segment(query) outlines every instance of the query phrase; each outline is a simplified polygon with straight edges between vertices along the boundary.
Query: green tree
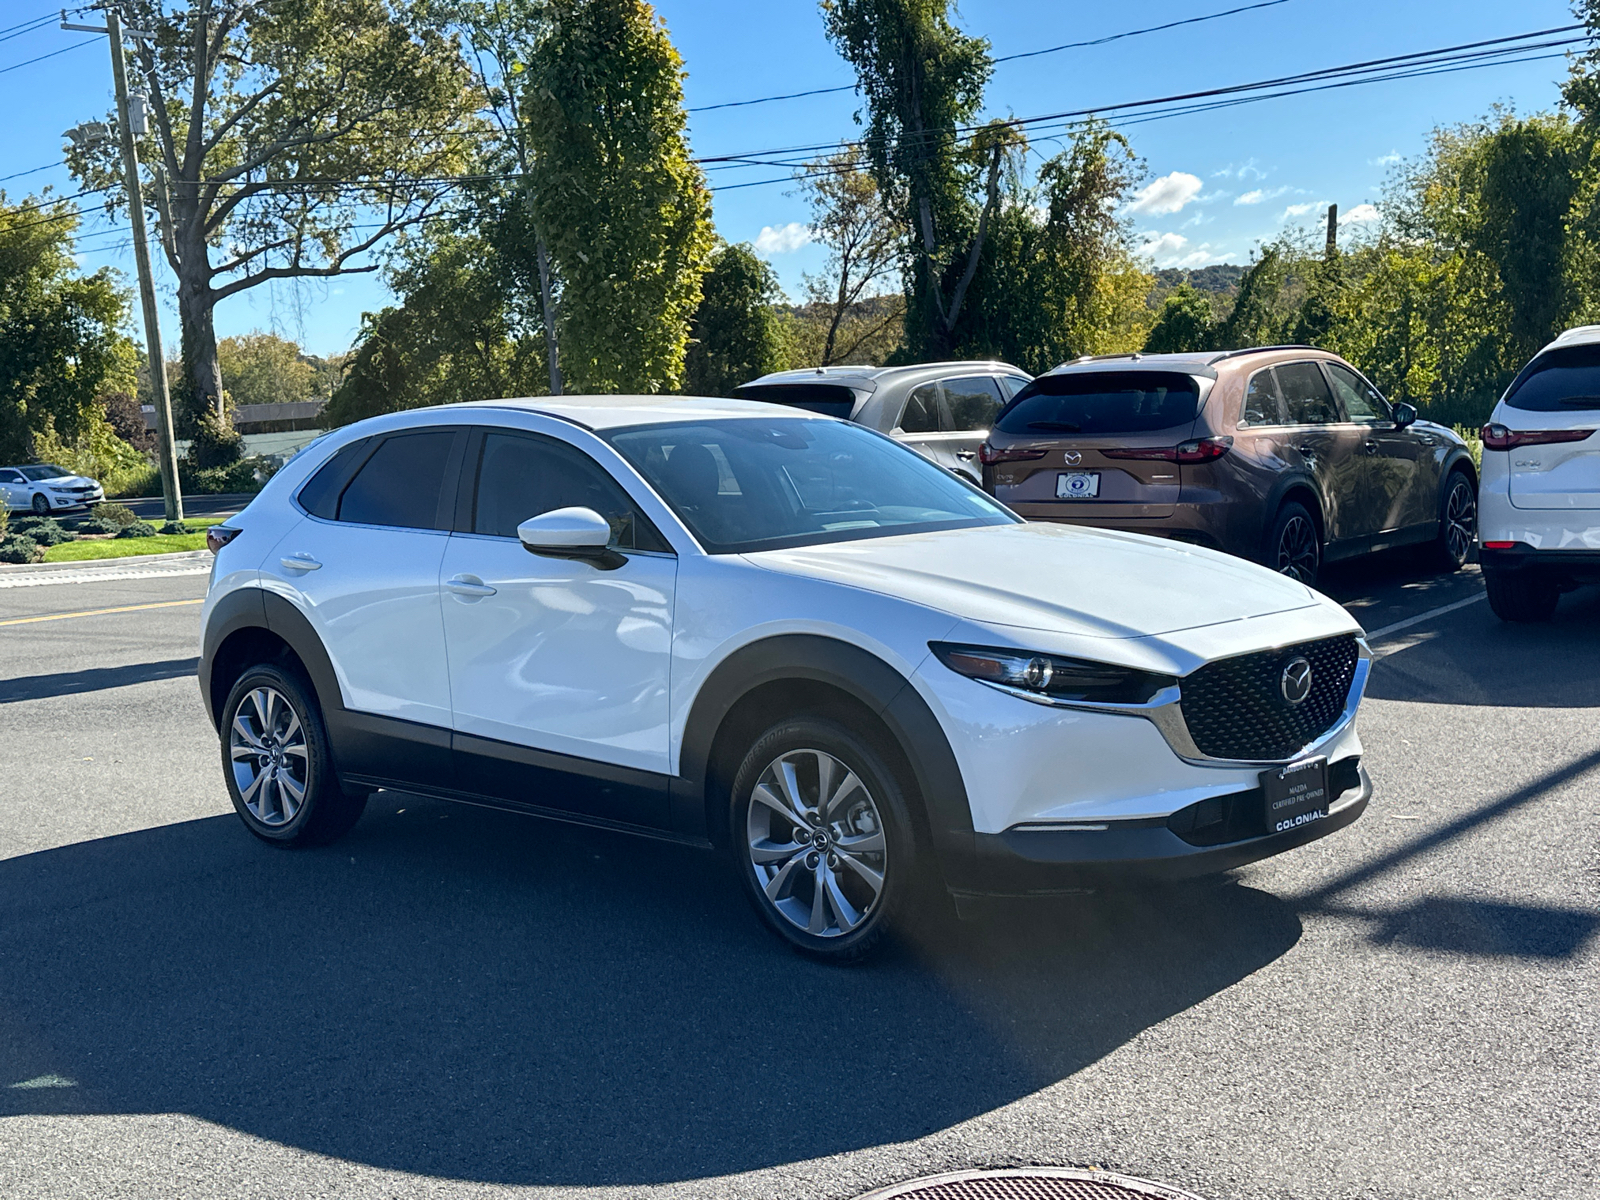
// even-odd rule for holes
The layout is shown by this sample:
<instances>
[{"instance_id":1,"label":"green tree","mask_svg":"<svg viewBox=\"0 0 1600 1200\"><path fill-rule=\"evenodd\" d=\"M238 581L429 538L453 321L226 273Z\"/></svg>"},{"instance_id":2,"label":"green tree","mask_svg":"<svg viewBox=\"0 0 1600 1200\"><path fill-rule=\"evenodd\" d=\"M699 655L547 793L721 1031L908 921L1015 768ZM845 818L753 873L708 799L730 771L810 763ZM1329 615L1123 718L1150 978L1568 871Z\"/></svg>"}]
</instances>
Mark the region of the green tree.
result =
<instances>
[{"instance_id":1,"label":"green tree","mask_svg":"<svg viewBox=\"0 0 1600 1200\"><path fill-rule=\"evenodd\" d=\"M272 334L258 332L252 334L222 339L217 346L223 384L235 405L251 405L302 401L312 397L317 381L317 368L302 356L298 344Z\"/></svg>"},{"instance_id":2,"label":"green tree","mask_svg":"<svg viewBox=\"0 0 1600 1200\"><path fill-rule=\"evenodd\" d=\"M1172 353L1208 350L1215 335L1215 320L1210 299L1187 283L1182 283L1168 294L1143 349L1147 353Z\"/></svg>"},{"instance_id":3,"label":"green tree","mask_svg":"<svg viewBox=\"0 0 1600 1200\"><path fill-rule=\"evenodd\" d=\"M528 207L548 246L560 284L559 342L565 384L575 391L658 393L681 389L689 332L713 244L708 191L688 151L682 96L682 62L653 9L641 0L546 0L548 29L532 49L522 112L539 177Z\"/></svg>"},{"instance_id":4,"label":"green tree","mask_svg":"<svg viewBox=\"0 0 1600 1200\"><path fill-rule=\"evenodd\" d=\"M12 207L0 191L0 462L32 457L39 437L50 434L72 441L103 424L97 399L103 392L133 386L134 350L120 331L127 314L127 296L107 268L85 277L77 272L72 250L77 218L73 204L38 196Z\"/></svg>"},{"instance_id":5,"label":"green tree","mask_svg":"<svg viewBox=\"0 0 1600 1200\"><path fill-rule=\"evenodd\" d=\"M866 109L865 155L888 204L897 211L911 241L907 346L917 356L947 357L961 340L960 324L968 295L983 259L990 228L1000 210L1002 172L1022 140L1012 129L996 121L969 137L960 132L975 119L992 66L986 40L965 35L952 23L950 0L821 0L826 34L855 71Z\"/></svg>"},{"instance_id":6,"label":"green tree","mask_svg":"<svg viewBox=\"0 0 1600 1200\"><path fill-rule=\"evenodd\" d=\"M425 406L541 393L546 375L541 327L519 300L528 296L509 287L495 243L470 221L458 228L438 223L407 242L390 266L386 280L402 302L365 316L342 380L322 414L323 423L333 427L382 413Z\"/></svg>"},{"instance_id":7,"label":"green tree","mask_svg":"<svg viewBox=\"0 0 1600 1200\"><path fill-rule=\"evenodd\" d=\"M720 246L703 281L703 297L695 313L686 359L687 393L728 397L738 385L785 366L786 349L783 326L774 307L784 299L775 272L746 243Z\"/></svg>"},{"instance_id":8,"label":"green tree","mask_svg":"<svg viewBox=\"0 0 1600 1200\"><path fill-rule=\"evenodd\" d=\"M433 0L128 0L122 6L127 23L154 35L134 42L130 75L149 90L154 127L142 155L160 175L141 201L155 206L166 257L177 277L184 377L177 388L179 429L220 450L229 432L213 320L215 305L260 284L375 269L363 256L394 232L427 217L448 189L430 181L458 173L464 160L463 131L473 127L476 98L456 43L438 24ZM87 186L109 188L110 207L126 203L115 144L71 151L68 164Z\"/></svg>"}]
</instances>

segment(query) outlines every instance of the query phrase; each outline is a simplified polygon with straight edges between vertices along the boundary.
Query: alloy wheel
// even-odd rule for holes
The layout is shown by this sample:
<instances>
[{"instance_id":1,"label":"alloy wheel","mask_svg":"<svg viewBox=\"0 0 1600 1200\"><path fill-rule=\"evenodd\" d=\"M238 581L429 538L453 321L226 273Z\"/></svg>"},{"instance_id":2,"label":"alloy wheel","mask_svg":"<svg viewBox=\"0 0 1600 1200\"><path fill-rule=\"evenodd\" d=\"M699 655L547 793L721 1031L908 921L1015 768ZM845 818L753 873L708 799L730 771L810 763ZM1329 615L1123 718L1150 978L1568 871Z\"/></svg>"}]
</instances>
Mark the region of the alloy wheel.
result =
<instances>
[{"instance_id":1,"label":"alloy wheel","mask_svg":"<svg viewBox=\"0 0 1600 1200\"><path fill-rule=\"evenodd\" d=\"M1317 574L1319 554L1316 532L1309 520L1299 514L1290 517L1281 531L1276 552L1276 570L1309 585L1315 582Z\"/></svg>"},{"instance_id":2,"label":"alloy wheel","mask_svg":"<svg viewBox=\"0 0 1600 1200\"><path fill-rule=\"evenodd\" d=\"M35 494L32 499L31 504L31 508L34 513L40 515L47 515L50 510L50 506L49 502L43 494Z\"/></svg>"},{"instance_id":3,"label":"alloy wheel","mask_svg":"<svg viewBox=\"0 0 1600 1200\"><path fill-rule=\"evenodd\" d=\"M1459 474L1447 498L1445 516L1445 543L1450 554L1457 562L1464 562L1476 535L1476 503L1472 487Z\"/></svg>"},{"instance_id":4,"label":"alloy wheel","mask_svg":"<svg viewBox=\"0 0 1600 1200\"><path fill-rule=\"evenodd\" d=\"M816 937L835 938L851 933L871 917L883 893L888 851L879 807L865 784L845 763L825 751L799 748L780 755L763 770L753 789L746 819L747 848L756 880L771 907L796 929Z\"/></svg>"},{"instance_id":5,"label":"alloy wheel","mask_svg":"<svg viewBox=\"0 0 1600 1200\"><path fill-rule=\"evenodd\" d=\"M309 758L304 726L288 699L273 687L262 686L245 694L235 713L229 737L232 768L239 795L249 813L264 826L276 828L292 822L306 801Z\"/></svg>"}]
</instances>

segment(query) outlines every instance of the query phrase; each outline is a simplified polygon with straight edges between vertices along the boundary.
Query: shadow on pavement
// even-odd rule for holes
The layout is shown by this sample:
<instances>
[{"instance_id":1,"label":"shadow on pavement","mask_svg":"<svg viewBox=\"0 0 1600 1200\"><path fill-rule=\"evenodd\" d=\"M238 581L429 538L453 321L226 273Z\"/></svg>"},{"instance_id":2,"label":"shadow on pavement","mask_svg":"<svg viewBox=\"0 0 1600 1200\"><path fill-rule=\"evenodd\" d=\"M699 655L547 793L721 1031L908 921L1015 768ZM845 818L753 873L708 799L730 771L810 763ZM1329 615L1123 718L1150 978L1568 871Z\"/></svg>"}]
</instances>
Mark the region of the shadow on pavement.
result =
<instances>
[{"instance_id":1,"label":"shadow on pavement","mask_svg":"<svg viewBox=\"0 0 1600 1200\"><path fill-rule=\"evenodd\" d=\"M1301 935L1298 917L1277 898L1236 885L1202 890L1177 907L1153 897L1030 904L982 925L934 922L873 967L827 968L792 955L759 927L732 879L704 853L381 793L351 837L327 851L281 852L256 844L231 816L167 826L0 862L0 1113L182 1112L321 1155L436 1176L521 1184L645 1184L742 1171L919 1137L1003 1105L1084 1068L1156 1022L1198 1003L1286 953Z\"/></svg>"},{"instance_id":2,"label":"shadow on pavement","mask_svg":"<svg viewBox=\"0 0 1600 1200\"><path fill-rule=\"evenodd\" d=\"M1582 949L1600 926L1600 916L1586 911L1499 903L1480 899L1424 898L1406 908L1386 915L1371 935L1373 941L1384 944L1393 943L1463 955L1487 957L1568 958Z\"/></svg>"},{"instance_id":3,"label":"shadow on pavement","mask_svg":"<svg viewBox=\"0 0 1600 1200\"><path fill-rule=\"evenodd\" d=\"M191 658L142 663L18 678L0 681L0 704L28 700L66 696L143 683L196 675L199 659Z\"/></svg>"}]
</instances>

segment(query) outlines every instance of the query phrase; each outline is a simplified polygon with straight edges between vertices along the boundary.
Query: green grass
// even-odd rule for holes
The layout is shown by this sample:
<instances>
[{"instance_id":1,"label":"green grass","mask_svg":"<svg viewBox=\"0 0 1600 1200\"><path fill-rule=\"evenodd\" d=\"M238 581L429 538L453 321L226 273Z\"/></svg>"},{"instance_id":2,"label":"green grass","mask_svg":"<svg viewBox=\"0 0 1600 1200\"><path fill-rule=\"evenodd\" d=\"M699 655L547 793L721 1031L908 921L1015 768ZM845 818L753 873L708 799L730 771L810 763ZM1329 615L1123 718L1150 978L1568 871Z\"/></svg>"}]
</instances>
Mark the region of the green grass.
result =
<instances>
[{"instance_id":1,"label":"green grass","mask_svg":"<svg viewBox=\"0 0 1600 1200\"><path fill-rule=\"evenodd\" d=\"M186 525L199 531L186 534L158 535L144 538L84 539L60 544L46 550L45 562L88 561L206 549L204 527L222 523L227 518L212 516L186 518ZM159 529L161 522L151 522Z\"/></svg>"}]
</instances>

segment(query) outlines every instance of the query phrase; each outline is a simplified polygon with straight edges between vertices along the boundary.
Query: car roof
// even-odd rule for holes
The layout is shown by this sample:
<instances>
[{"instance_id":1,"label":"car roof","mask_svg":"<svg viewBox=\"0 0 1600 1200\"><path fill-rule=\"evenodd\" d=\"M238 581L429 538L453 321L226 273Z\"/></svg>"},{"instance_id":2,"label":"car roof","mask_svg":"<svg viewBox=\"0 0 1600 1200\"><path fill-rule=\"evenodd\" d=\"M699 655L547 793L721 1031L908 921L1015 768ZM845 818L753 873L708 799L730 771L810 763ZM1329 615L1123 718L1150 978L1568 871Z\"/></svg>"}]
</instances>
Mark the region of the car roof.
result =
<instances>
[{"instance_id":1,"label":"car roof","mask_svg":"<svg viewBox=\"0 0 1600 1200\"><path fill-rule=\"evenodd\" d=\"M1560 346L1600 343L1600 325L1585 325L1566 330L1540 351L1541 354Z\"/></svg>"},{"instance_id":2,"label":"car roof","mask_svg":"<svg viewBox=\"0 0 1600 1200\"><path fill-rule=\"evenodd\" d=\"M469 402L436 410L446 412L475 407L505 409L546 415L594 431L631 426L715 419L773 417L827 420L831 418L786 406L754 401L686 396L608 395L519 398Z\"/></svg>"},{"instance_id":3,"label":"car roof","mask_svg":"<svg viewBox=\"0 0 1600 1200\"><path fill-rule=\"evenodd\" d=\"M744 386L781 384L832 383L860 388L870 392L885 382L923 374L942 375L956 369L1015 374L1027 377L1029 373L1003 361L992 360L957 360L879 367L864 365L849 365L796 369L770 373L748 382Z\"/></svg>"},{"instance_id":4,"label":"car roof","mask_svg":"<svg viewBox=\"0 0 1600 1200\"><path fill-rule=\"evenodd\" d=\"M1234 350L1145 354L1140 352L1082 357L1059 365L1044 374L1049 375L1085 372L1127 370L1131 365L1143 369L1165 369L1215 378L1219 364L1265 354L1282 355L1288 351L1303 356L1317 356L1333 359L1336 355L1311 346L1294 344L1253 347Z\"/></svg>"}]
</instances>

